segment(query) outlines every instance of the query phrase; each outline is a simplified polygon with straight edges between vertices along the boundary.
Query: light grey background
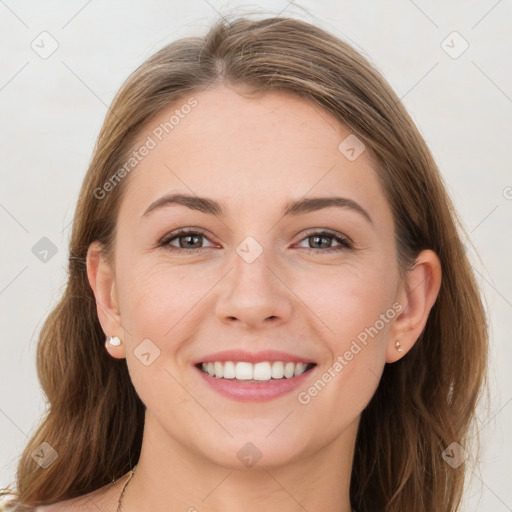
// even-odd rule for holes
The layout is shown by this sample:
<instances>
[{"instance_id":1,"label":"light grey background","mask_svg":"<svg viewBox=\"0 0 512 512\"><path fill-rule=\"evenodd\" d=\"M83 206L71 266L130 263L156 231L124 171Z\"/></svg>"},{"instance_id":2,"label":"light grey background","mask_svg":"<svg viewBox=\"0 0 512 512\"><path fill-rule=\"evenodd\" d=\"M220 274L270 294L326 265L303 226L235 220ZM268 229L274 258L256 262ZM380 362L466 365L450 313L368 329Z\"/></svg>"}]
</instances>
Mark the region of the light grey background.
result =
<instances>
[{"instance_id":1,"label":"light grey background","mask_svg":"<svg viewBox=\"0 0 512 512\"><path fill-rule=\"evenodd\" d=\"M490 404L481 410L481 435L484 445L480 468L473 472L463 511L497 512L512 511L512 444L510 436L512 421L511 333L512 323L512 277L509 264L512 251L512 178L511 168L512 58L512 6L510 0L455 1L397 0L384 2L347 0L301 1L308 13L288 1L227 2L223 0L139 1L74 0L65 2L0 0L0 219L1 239L0 264L0 327L2 332L0 366L0 487L13 481L17 458L45 408L35 369L35 348L41 324L64 290L70 227L79 188L108 105L124 80L140 63L167 42L190 35L202 35L213 20L237 6L240 14L257 8L272 16L280 12L314 22L353 44L378 67L402 99L432 149L470 238L466 245L484 293L491 324ZM42 237L49 237L58 252L43 263L31 251ZM59 44L54 54L40 56L51 48L51 44ZM467 43L470 47L455 59Z\"/></svg>"}]
</instances>

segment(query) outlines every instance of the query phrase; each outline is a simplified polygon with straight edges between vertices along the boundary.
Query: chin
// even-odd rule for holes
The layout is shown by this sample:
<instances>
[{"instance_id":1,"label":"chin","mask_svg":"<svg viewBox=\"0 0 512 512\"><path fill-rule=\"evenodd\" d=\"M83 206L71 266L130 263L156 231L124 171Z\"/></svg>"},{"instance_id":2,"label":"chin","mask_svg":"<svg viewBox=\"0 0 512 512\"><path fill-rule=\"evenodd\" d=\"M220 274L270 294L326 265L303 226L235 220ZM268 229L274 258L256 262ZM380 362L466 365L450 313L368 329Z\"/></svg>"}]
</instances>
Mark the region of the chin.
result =
<instances>
[{"instance_id":1,"label":"chin","mask_svg":"<svg viewBox=\"0 0 512 512\"><path fill-rule=\"evenodd\" d=\"M222 440L217 436L209 441L207 446L199 446L198 449L202 455L214 464L233 470L241 470L248 469L252 470L276 468L287 465L306 455L309 450L312 454L315 450L315 446L307 447L305 439L295 438L284 431L278 432L279 428L269 435L270 429L265 430L265 432L258 431L248 432L245 436L235 435L232 439L226 434Z\"/></svg>"}]
</instances>

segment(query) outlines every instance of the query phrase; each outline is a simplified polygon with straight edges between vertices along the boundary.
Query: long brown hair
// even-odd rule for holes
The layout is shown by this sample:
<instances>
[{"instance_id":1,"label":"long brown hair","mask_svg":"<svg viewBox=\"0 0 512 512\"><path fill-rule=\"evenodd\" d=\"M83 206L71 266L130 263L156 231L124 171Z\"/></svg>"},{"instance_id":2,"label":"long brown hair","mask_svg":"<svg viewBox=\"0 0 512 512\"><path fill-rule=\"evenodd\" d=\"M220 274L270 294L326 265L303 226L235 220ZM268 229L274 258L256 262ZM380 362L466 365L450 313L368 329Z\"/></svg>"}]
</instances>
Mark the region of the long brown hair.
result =
<instances>
[{"instance_id":1,"label":"long brown hair","mask_svg":"<svg viewBox=\"0 0 512 512\"><path fill-rule=\"evenodd\" d=\"M125 360L112 360L104 349L105 336L97 318L95 299L86 277L86 256L89 245L98 239L109 256L115 234L115 221L127 179L121 180L108 194L107 200L98 199L98 190L124 165L137 137L158 112L198 91L223 83L261 93L275 88L298 94L334 115L364 142L378 163L378 173L394 216L396 241L401 269L405 272L422 249L431 248L439 256L443 273L441 289L421 337L404 359L386 366L377 391L362 414L356 445L350 492L353 506L360 512L451 512L458 509L464 487L464 464L452 469L441 454L454 440L465 448L475 417L475 410L485 379L487 356L487 323L481 300L461 239L461 227L429 149L395 93L371 64L348 44L310 23L283 17L254 20L246 18L217 21L205 37L186 38L167 45L141 65L121 87L106 116L78 199L69 250L69 274L65 293L42 327L37 350L37 372L50 408L24 450L16 472L16 503L27 508L84 495L122 476L137 462L141 446L145 409L130 380ZM51 465L43 470L34 460L31 453L45 441L59 454Z\"/></svg>"}]
</instances>

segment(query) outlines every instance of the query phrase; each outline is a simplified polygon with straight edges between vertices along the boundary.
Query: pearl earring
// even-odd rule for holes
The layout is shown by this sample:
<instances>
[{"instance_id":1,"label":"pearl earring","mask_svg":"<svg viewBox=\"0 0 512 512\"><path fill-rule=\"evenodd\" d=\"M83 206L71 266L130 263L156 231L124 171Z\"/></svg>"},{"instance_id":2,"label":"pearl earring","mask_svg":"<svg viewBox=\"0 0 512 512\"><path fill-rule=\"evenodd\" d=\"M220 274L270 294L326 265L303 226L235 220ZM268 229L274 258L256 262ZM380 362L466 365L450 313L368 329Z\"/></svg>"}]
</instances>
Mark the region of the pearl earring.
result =
<instances>
[{"instance_id":1,"label":"pearl earring","mask_svg":"<svg viewBox=\"0 0 512 512\"><path fill-rule=\"evenodd\" d=\"M121 341L119 337L117 336L109 336L107 341L109 345L114 346L116 347L121 345Z\"/></svg>"},{"instance_id":2,"label":"pearl earring","mask_svg":"<svg viewBox=\"0 0 512 512\"><path fill-rule=\"evenodd\" d=\"M395 347L397 351L401 353L403 352L403 348L401 346L400 342L397 340L395 343Z\"/></svg>"}]
</instances>

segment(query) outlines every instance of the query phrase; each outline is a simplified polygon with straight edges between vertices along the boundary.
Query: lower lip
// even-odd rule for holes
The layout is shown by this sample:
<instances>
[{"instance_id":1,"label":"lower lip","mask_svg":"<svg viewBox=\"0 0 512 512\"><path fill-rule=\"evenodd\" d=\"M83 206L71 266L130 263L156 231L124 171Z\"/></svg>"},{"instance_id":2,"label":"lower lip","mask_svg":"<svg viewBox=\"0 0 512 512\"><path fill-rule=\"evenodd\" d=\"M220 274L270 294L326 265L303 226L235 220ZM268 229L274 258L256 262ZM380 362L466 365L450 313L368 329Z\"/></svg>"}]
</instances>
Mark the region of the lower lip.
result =
<instances>
[{"instance_id":1,"label":"lower lip","mask_svg":"<svg viewBox=\"0 0 512 512\"><path fill-rule=\"evenodd\" d=\"M206 384L210 386L214 391L227 398L243 402L262 402L271 400L292 392L301 386L310 377L316 366L296 377L257 382L246 382L234 379L226 379L213 377L194 366L194 368L199 374Z\"/></svg>"}]
</instances>

